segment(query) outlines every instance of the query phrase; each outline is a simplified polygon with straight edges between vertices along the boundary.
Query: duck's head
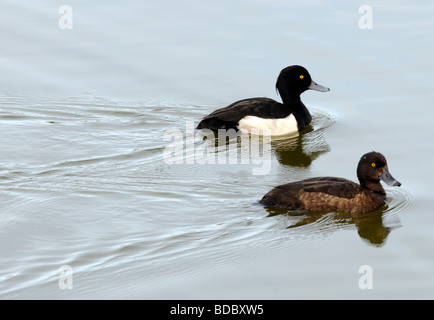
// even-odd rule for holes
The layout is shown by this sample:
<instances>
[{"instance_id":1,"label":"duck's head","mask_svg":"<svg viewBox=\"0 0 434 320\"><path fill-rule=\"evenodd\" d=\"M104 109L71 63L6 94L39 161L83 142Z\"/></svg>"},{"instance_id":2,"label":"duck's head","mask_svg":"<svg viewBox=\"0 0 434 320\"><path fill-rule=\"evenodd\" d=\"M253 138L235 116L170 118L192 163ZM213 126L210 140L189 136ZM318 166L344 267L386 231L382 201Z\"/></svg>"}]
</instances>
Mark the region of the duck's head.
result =
<instances>
[{"instance_id":1,"label":"duck's head","mask_svg":"<svg viewBox=\"0 0 434 320\"><path fill-rule=\"evenodd\" d=\"M320 85L313 81L308 71L304 67L296 65L285 67L281 72L278 77L276 84L276 88L278 91L284 102L288 101L288 102L292 99L299 99L300 94L309 89L324 92L330 91L330 89L321 85Z\"/></svg>"},{"instance_id":2,"label":"duck's head","mask_svg":"<svg viewBox=\"0 0 434 320\"><path fill-rule=\"evenodd\" d=\"M390 173L388 168L386 159L381 153L377 152L369 152L362 156L359 162L357 169L357 175L361 185L364 187L368 187L371 185L377 184L378 186L380 180L384 181L387 184L393 186L401 186L401 183L394 178Z\"/></svg>"}]
</instances>

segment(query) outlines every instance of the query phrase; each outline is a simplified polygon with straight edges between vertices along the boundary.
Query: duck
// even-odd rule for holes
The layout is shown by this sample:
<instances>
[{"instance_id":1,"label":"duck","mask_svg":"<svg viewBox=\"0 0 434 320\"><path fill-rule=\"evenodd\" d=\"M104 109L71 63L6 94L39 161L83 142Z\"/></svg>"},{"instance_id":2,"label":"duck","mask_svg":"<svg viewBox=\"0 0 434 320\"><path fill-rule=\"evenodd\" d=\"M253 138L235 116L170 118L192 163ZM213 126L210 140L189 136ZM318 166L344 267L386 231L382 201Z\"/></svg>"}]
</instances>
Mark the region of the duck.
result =
<instances>
[{"instance_id":1,"label":"duck","mask_svg":"<svg viewBox=\"0 0 434 320\"><path fill-rule=\"evenodd\" d=\"M363 155L359 161L357 168L357 175L360 185L348 179L333 177L321 177L311 178L300 181L292 182L277 186L264 195L259 202L266 207L281 208L297 212L324 211L333 211L351 213L365 213L373 211L377 209L385 203L386 197L386 193L380 182L380 180L391 186L401 186L401 183L394 178L389 171L386 159L384 155L378 152L372 151Z\"/></svg>"},{"instance_id":2,"label":"duck","mask_svg":"<svg viewBox=\"0 0 434 320\"><path fill-rule=\"evenodd\" d=\"M292 65L281 70L276 83L276 89L281 97L283 104L272 99L264 97L250 98L237 101L225 107L216 110L203 118L197 126L196 129L209 129L216 132L220 129L232 129L246 133L256 133L260 132L269 135L283 135L300 131L307 127L310 123L312 119L310 112L302 102L299 96L306 90L314 90L324 92L331 90L313 81L307 69L298 65Z\"/></svg>"}]
</instances>

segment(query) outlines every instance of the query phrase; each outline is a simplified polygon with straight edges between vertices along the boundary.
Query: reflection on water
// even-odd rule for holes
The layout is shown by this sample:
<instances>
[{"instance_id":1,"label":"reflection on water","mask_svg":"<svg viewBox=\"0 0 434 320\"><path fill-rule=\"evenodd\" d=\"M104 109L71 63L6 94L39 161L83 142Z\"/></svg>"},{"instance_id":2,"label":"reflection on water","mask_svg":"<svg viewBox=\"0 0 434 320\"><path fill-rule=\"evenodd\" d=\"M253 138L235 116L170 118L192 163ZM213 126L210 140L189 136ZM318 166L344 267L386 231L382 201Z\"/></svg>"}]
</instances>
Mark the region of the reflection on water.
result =
<instances>
[{"instance_id":1,"label":"reflection on water","mask_svg":"<svg viewBox=\"0 0 434 320\"><path fill-rule=\"evenodd\" d=\"M382 246L391 231L397 227L390 227L385 225L383 219L383 214L387 209L386 204L384 207L373 212L368 215L364 215L356 216L353 219L354 223L356 226L360 237L365 240L369 243L375 246Z\"/></svg>"},{"instance_id":2,"label":"reflection on water","mask_svg":"<svg viewBox=\"0 0 434 320\"><path fill-rule=\"evenodd\" d=\"M374 30L359 29L359 5L350 2L310 1L301 3L277 1L236 3L225 1L212 3L131 1L126 4L115 1L74 1L74 30L59 30L58 1L2 1L2 23L0 119L0 201L0 298L122 298L135 291L133 298L218 298L227 297L269 299L333 297L382 297L400 290L416 298L432 296L433 247L430 182L427 178L432 172L432 127L430 118L433 80L432 47L428 40L433 32L433 5L416 6L402 1L387 1L374 5ZM274 79L283 66L302 63L333 90L327 95L308 93L305 98L313 117L312 126L297 136L273 137L268 152L244 159L251 165L265 155L272 161L270 175L254 176L237 157L228 157L232 149L212 146L214 164L206 162L208 142L198 141L193 146L198 153L187 153L187 140L163 141L166 131L176 129L183 134L186 121L196 122L208 113L239 98L262 95L275 98ZM282 214L268 218L263 207L250 205L273 185L295 178L307 178L311 171L338 170L341 162L328 160L351 157L373 147L390 155L395 174L418 198L417 209L405 189L388 191L388 205L373 215L357 218L328 212L309 222L309 216ZM361 261L392 272L375 273L383 288L361 293L357 285L357 264ZM66 263L75 270L74 290L59 290L57 269ZM162 158L169 143L182 152L181 163L170 164ZM335 116L342 115L338 126L327 112L312 110L311 105L327 109ZM314 237L332 234L333 245L329 247ZM227 145L241 153L242 146L232 140ZM323 267L313 279L310 265ZM346 258L339 263L333 258L336 252ZM370 249L383 243L382 252ZM410 114L423 115L409 122ZM191 280L196 280L198 290L192 289ZM402 223L401 232L391 232ZM409 271L419 277L408 277ZM227 160L218 162L223 154Z\"/></svg>"},{"instance_id":3,"label":"reflection on water","mask_svg":"<svg viewBox=\"0 0 434 320\"><path fill-rule=\"evenodd\" d=\"M298 212L293 213L284 209L266 208L269 214L268 216L272 217L280 214L284 214L288 216L288 220L296 220L294 224L289 225L286 229L294 229L303 226L310 226L309 230L303 232L312 233L328 233L354 225L357 229L359 236L368 243L378 247L382 246L392 229L397 228L384 225L383 215L387 208L387 204L381 208L368 214L355 214L339 212L308 212L304 213Z\"/></svg>"},{"instance_id":4,"label":"reflection on water","mask_svg":"<svg viewBox=\"0 0 434 320\"><path fill-rule=\"evenodd\" d=\"M298 132L282 136L265 137L245 134L232 129L228 130L222 130L217 133L207 130L200 130L195 133L200 137L196 141L196 145L207 151L207 156L211 155L210 162L216 163L215 155L220 154L217 158L226 161L226 156L230 157L226 163L234 164L254 162L260 160L267 155L267 144L271 144L271 149L281 165L304 168L308 167L321 155L330 151L331 149L326 140L324 134L329 127L334 123L334 118L324 111L314 111L312 117L312 124L299 133ZM186 136L184 140L189 140ZM225 155L221 155L221 153L226 153Z\"/></svg>"},{"instance_id":5,"label":"reflection on water","mask_svg":"<svg viewBox=\"0 0 434 320\"><path fill-rule=\"evenodd\" d=\"M324 111L312 110L312 123L299 134L290 135L290 136L277 137L272 140L272 148L280 164L288 166L305 168L310 166L319 156L330 151L331 149L326 140L324 134L332 125L335 121L331 115Z\"/></svg>"},{"instance_id":6,"label":"reflection on water","mask_svg":"<svg viewBox=\"0 0 434 320\"><path fill-rule=\"evenodd\" d=\"M287 230L296 230L305 227L302 231L306 234L328 234L343 229L355 227L360 238L370 245L377 247L382 247L385 243L387 238L392 230L402 227L398 215L400 212L408 210L413 204L413 198L405 189L400 192L393 190L391 191L387 190L388 196L384 205L373 212L361 214L359 213L332 212L328 211L316 212L310 212L306 210L294 211L278 208L272 208L268 207L264 208L268 213L268 217L283 216L287 218L289 224Z\"/></svg>"},{"instance_id":7,"label":"reflection on water","mask_svg":"<svg viewBox=\"0 0 434 320\"><path fill-rule=\"evenodd\" d=\"M354 217L333 213L312 216L281 214L286 225L280 228L276 221L265 217L263 207L251 206L251 201L264 191L264 185L275 184L275 175L254 176L242 166L242 144L237 136L228 138L223 145L216 139L194 141L193 150L203 153L214 157L214 164L200 164L196 154L187 152L187 135L176 116L181 108L177 105L161 107L143 103L67 102L50 101L50 106L46 108L43 101L13 101L5 99L9 103L8 108L2 108L0 119L3 131L2 140L6 152L1 161L0 184L4 210L0 217L0 237L6 242L14 245L1 247L5 276L0 281L3 286L0 295L7 297L18 295L22 290L35 290L34 296L57 296L57 291L40 287L54 281L51 273L66 262L79 272L88 273L94 281L109 277L111 268L135 278L129 272L131 264L146 272L147 277L138 282L138 286L145 287L152 281L159 282L176 269L182 277L193 271L201 264L206 264L209 257L218 257L217 267L228 265L247 247L270 244L270 248L281 245L287 234L302 237L307 244L315 237L355 228L362 239L374 246L383 245L391 231L400 225L397 214L410 209L400 190L388 192L391 199L379 214L362 217ZM313 112L312 126L298 135L273 137L265 154L263 149L256 155L248 154L246 161L257 166L261 157L271 159L272 166L306 168L330 150L326 137L334 121L326 112ZM182 150L181 165L169 164L163 161L163 153L172 142L174 150ZM181 139L164 141L164 133L180 126ZM192 107L181 106L188 122L198 118L199 112ZM72 292L78 294L94 292L95 287L88 286ZM249 137L250 147L263 141L258 137ZM234 150L241 158L231 158L228 154ZM36 273L35 268L40 270L36 278L25 276ZM189 262L179 268L179 260ZM221 166L219 161L221 155L225 156ZM34 253L22 256L23 251ZM100 289L97 294L104 296L104 292ZM231 166L230 159L237 161ZM294 240L295 247L301 243Z\"/></svg>"}]
</instances>

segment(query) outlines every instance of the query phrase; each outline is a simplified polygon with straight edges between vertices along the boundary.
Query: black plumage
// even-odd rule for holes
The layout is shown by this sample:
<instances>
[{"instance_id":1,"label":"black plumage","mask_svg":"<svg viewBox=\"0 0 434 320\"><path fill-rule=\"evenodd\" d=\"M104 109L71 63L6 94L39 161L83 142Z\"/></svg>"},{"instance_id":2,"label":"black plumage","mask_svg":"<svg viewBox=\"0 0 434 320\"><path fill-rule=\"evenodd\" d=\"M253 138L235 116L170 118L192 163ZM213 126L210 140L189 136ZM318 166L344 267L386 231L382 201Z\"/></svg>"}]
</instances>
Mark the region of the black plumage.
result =
<instances>
[{"instance_id":1,"label":"black plumage","mask_svg":"<svg viewBox=\"0 0 434 320\"><path fill-rule=\"evenodd\" d=\"M309 89L321 91L329 91L329 89L319 85L312 81L311 76L305 68L300 66L289 66L281 71L276 83L276 88L282 98L283 104L272 99L263 97L244 99L233 103L226 107L216 110L208 115L198 124L197 129L209 129L213 130L224 129L234 129L239 130L239 121L247 116L253 116L265 119L280 119L285 118L293 114L297 122L297 130L301 130L310 124L312 118L310 112L301 101L300 94Z\"/></svg>"}]
</instances>

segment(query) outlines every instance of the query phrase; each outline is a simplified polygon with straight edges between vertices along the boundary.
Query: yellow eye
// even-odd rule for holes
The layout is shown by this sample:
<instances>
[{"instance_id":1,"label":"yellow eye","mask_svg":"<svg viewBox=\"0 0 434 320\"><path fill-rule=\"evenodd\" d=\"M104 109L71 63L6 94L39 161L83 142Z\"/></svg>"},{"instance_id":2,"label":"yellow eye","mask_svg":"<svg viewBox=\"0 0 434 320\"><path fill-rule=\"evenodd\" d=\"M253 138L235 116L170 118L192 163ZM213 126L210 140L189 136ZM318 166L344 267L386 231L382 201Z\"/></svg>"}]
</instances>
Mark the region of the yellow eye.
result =
<instances>
[{"instance_id":1,"label":"yellow eye","mask_svg":"<svg viewBox=\"0 0 434 320\"><path fill-rule=\"evenodd\" d=\"M300 75L300 79L303 79L304 77L304 75Z\"/></svg>"},{"instance_id":2,"label":"yellow eye","mask_svg":"<svg viewBox=\"0 0 434 320\"><path fill-rule=\"evenodd\" d=\"M371 163L372 168L373 167L376 167L376 164L375 163Z\"/></svg>"}]
</instances>

